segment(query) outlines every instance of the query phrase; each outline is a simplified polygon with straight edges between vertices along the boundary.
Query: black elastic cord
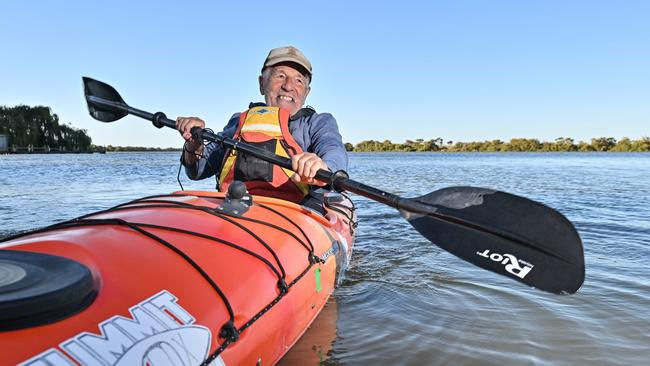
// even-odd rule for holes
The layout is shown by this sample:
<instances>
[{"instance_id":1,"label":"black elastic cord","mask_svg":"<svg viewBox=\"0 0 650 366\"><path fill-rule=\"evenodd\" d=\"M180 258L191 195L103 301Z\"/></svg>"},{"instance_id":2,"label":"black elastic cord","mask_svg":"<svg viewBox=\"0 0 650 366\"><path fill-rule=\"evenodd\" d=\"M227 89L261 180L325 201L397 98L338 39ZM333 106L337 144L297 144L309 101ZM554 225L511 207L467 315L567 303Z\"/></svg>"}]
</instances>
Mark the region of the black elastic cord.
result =
<instances>
[{"instance_id":1,"label":"black elastic cord","mask_svg":"<svg viewBox=\"0 0 650 366\"><path fill-rule=\"evenodd\" d=\"M228 216L232 217L246 221L261 224L273 228L286 234L292 237L306 249L309 253L313 253L313 246L310 242L306 243L296 235L290 231L277 225L251 218L241 216L237 216L226 214ZM288 221L295 225L297 224L293 223L294 222Z\"/></svg>"},{"instance_id":2,"label":"black elastic cord","mask_svg":"<svg viewBox=\"0 0 650 366\"><path fill-rule=\"evenodd\" d=\"M230 217L219 212L214 211L210 213L231 223L247 233L265 247L273 257L278 265L280 270L282 273L282 279L286 278L286 273L283 266L276 253L267 243L251 230L240 223L236 221ZM208 208L209 211L213 209Z\"/></svg>"},{"instance_id":3,"label":"black elastic cord","mask_svg":"<svg viewBox=\"0 0 650 366\"><path fill-rule=\"evenodd\" d=\"M92 226L111 225L124 226L133 230L154 240L173 251L180 256L194 268L210 285L218 294L223 301L227 309L229 315L230 321L234 321L234 313L230 304L226 296L218 286L206 272L190 257L184 252L172 244L156 235L140 228L138 224L129 222L122 219L112 218L107 219L84 219L69 221L60 224L49 226L50 230L80 226Z\"/></svg>"},{"instance_id":4,"label":"black elastic cord","mask_svg":"<svg viewBox=\"0 0 650 366\"><path fill-rule=\"evenodd\" d=\"M241 220L260 224L275 229L293 237L298 242L313 256L314 250L314 246L310 239L302 229L302 228L289 218L278 211L271 208L270 207L260 203L255 203L255 205L262 207L282 217L293 226L297 228L306 239L307 243L292 232L286 229L271 223L255 219L242 216L234 215L221 211L214 211L210 208L205 206L198 206L190 205L196 207L201 207L209 209L211 214L217 215L219 218L223 215ZM140 199L143 200L147 200L147 202L154 202L150 198L176 197L176 196L205 198L212 199L224 199L220 197L201 195L179 195L160 195L147 197ZM137 203L141 200L135 200L115 207L124 206ZM162 202L175 203L177 201L160 201Z\"/></svg>"},{"instance_id":5,"label":"black elastic cord","mask_svg":"<svg viewBox=\"0 0 650 366\"><path fill-rule=\"evenodd\" d=\"M204 208L209 210L208 213L220 217L223 215L250 222L261 224L275 229L293 237L297 241L307 250L311 253L313 253L314 249L312 242L304 232L296 223L277 211L265 205L257 203L255 204L272 211L284 218L294 226L298 228L307 241L307 243L288 230L273 224L263 221L242 216L234 215L221 211L215 211L211 208L206 206L199 206L182 203L175 201L159 201L166 203L183 204L191 206ZM154 195L138 199L112 207L109 211L113 209L143 202L156 202L152 199L171 197L192 197L223 200L223 197L219 197L204 195L171 194L170 194L163 195ZM96 213L88 215L88 216L96 214Z\"/></svg>"},{"instance_id":6,"label":"black elastic cord","mask_svg":"<svg viewBox=\"0 0 650 366\"><path fill-rule=\"evenodd\" d=\"M293 237L297 241L313 256L314 248L313 244L310 239L298 225L290 219L284 215L277 211L263 204L259 203L253 203L256 205L267 209L277 214L282 217L298 229L302 234L307 241L307 243L288 230L273 224L259 220L246 217L242 216L232 215L228 213L222 211L214 212L221 215L225 215L231 217L242 220L256 223L264 225L275 229ZM210 198L219 198L212 196L196 195L193 197Z\"/></svg>"},{"instance_id":7,"label":"black elastic cord","mask_svg":"<svg viewBox=\"0 0 650 366\"><path fill-rule=\"evenodd\" d=\"M266 241L261 238L251 230L240 223L231 218L232 216L216 211L212 208L205 206L200 206L192 205L182 202L170 201L166 201L166 203L179 205L185 208L196 209L203 211L212 215L220 218L234 225L242 230L246 232L266 248L273 257L278 265L280 272L282 273L281 278L282 279L286 278L286 273L282 264L276 252L270 246ZM268 226L272 226L272 224L260 221L258 222ZM253 219L245 218L244 220L252 221Z\"/></svg>"},{"instance_id":8,"label":"black elastic cord","mask_svg":"<svg viewBox=\"0 0 650 366\"><path fill-rule=\"evenodd\" d=\"M303 277L310 271L314 264L310 263L308 267L295 278L291 283L287 285L287 292L282 292L271 302L257 313L238 329L235 330L237 336L247 329L266 313L270 310L287 294L288 290L292 287ZM232 343L238 339L233 337L235 340L228 338L211 354L199 365L201 366L208 366ZM224 335L233 331L232 329L228 329Z\"/></svg>"},{"instance_id":9,"label":"black elastic cord","mask_svg":"<svg viewBox=\"0 0 650 366\"><path fill-rule=\"evenodd\" d=\"M87 215L82 217L83 218L115 211L129 210L134 209L163 208L188 209L204 212L223 219L233 224L237 227L242 228L246 231L251 233L255 239L261 243L271 254L274 258L278 266L277 270L269 261L268 263L273 272L277 274L279 280L285 278L286 274L284 269L275 251L264 241L241 224L234 221L224 215L214 212L211 208L203 206L196 206L182 202L168 201L159 201L164 204L153 204L137 206L130 206L139 203L157 203L154 199L141 202L130 202L126 204L119 205L106 211Z\"/></svg>"},{"instance_id":10,"label":"black elastic cord","mask_svg":"<svg viewBox=\"0 0 650 366\"><path fill-rule=\"evenodd\" d=\"M187 149L187 144L189 141L188 139L183 145L183 152L187 152L192 154L200 160L205 159L206 163L209 167L213 173L215 177L215 190L219 190L220 185L219 181L219 177L215 169L212 165L209 159L201 154L197 154L196 151L191 151ZM180 180L180 174L181 168L184 164L183 165L184 159L184 155L183 153L177 176L177 180L180 186L181 186L181 190L184 190ZM206 149L209 143L203 142L204 149ZM207 128L203 130L213 133L214 132L210 129Z\"/></svg>"},{"instance_id":11,"label":"black elastic cord","mask_svg":"<svg viewBox=\"0 0 650 366\"><path fill-rule=\"evenodd\" d=\"M346 198L348 202L350 202L351 207L348 207L342 204L333 202L329 204L325 199L324 203L328 210L339 213L345 217L348 221L350 230L354 231L358 225L358 221L353 220L356 207L350 196L343 192L339 192L342 196Z\"/></svg>"},{"instance_id":12,"label":"black elastic cord","mask_svg":"<svg viewBox=\"0 0 650 366\"><path fill-rule=\"evenodd\" d=\"M276 276L280 277L280 273L274 268L272 263L262 256L246 248L240 246L232 242L216 237L188 230L178 228L142 223L132 223L135 225L142 227L171 231L198 237L214 241L223 244L252 256L257 259L261 261L269 267L273 271Z\"/></svg>"},{"instance_id":13,"label":"black elastic cord","mask_svg":"<svg viewBox=\"0 0 650 366\"><path fill-rule=\"evenodd\" d=\"M279 216L298 229L306 240L309 246L308 250L310 255L310 262L314 261L318 261L319 259L315 254L315 249L311 240L306 234L303 229L292 220L285 215L274 209L264 204L260 203L256 203L254 204L274 213ZM295 239L302 243L304 243L299 239L292 233L290 233ZM303 244L303 246L307 246Z\"/></svg>"},{"instance_id":14,"label":"black elastic cord","mask_svg":"<svg viewBox=\"0 0 650 366\"><path fill-rule=\"evenodd\" d=\"M235 216L220 211L216 211L210 207L193 205L182 202L161 200L155 200L155 198L172 197L182 195L160 195L158 196L153 196L133 201L113 207L109 210L128 209L130 205L146 202L147 203L160 203L174 205L178 205L179 207L203 211L229 222L247 232L267 249L275 259L282 274L279 279L286 279L286 273L283 266L274 250L262 239L256 234L242 224L235 221L235 219L256 223L278 230L292 237L308 251L310 256L310 262L314 256L313 244L309 238L297 224L279 212L267 206L263 207L282 217L300 230L303 236L307 239L308 245L304 241L288 230L271 223L241 216ZM208 196L192 196L192 197L215 198ZM281 291L284 286L280 286ZM150 206L141 206L144 207L152 207Z\"/></svg>"},{"instance_id":15,"label":"black elastic cord","mask_svg":"<svg viewBox=\"0 0 650 366\"><path fill-rule=\"evenodd\" d=\"M177 174L177 181L182 191L184 191L184 188L182 184L180 179L180 175L183 164L184 163L180 162Z\"/></svg>"}]
</instances>

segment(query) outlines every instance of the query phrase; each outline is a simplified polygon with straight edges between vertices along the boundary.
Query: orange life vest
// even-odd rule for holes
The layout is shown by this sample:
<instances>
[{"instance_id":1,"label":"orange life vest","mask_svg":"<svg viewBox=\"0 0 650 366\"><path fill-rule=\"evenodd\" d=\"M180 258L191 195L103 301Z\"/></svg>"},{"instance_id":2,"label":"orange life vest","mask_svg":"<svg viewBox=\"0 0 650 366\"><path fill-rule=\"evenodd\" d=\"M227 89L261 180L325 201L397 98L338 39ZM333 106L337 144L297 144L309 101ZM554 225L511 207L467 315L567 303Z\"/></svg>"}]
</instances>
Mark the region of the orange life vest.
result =
<instances>
[{"instance_id":1,"label":"orange life vest","mask_svg":"<svg viewBox=\"0 0 650 366\"><path fill-rule=\"evenodd\" d=\"M221 191L227 191L229 185L234 180L243 181L251 194L278 198L299 203L309 193L309 185L301 183L297 184L290 179L294 172L241 152L230 149L225 155L219 179ZM289 114L288 110L277 107L257 106L241 113L238 127L233 138L284 157L289 157L304 152L291 135L288 128Z\"/></svg>"}]
</instances>

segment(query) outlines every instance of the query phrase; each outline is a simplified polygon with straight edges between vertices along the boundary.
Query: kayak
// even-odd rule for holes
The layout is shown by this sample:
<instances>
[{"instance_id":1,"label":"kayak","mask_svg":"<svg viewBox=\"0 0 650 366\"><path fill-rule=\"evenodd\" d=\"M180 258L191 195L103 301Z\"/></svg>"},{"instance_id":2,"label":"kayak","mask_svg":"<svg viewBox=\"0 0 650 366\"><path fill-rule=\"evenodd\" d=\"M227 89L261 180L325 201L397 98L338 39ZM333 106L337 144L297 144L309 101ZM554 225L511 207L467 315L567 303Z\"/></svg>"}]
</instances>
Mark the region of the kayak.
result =
<instances>
[{"instance_id":1,"label":"kayak","mask_svg":"<svg viewBox=\"0 0 650 366\"><path fill-rule=\"evenodd\" d=\"M180 191L166 195L150 196L44 228L0 240L0 341L3 363L25 365L274 365L293 346L320 312L345 271L352 253L356 224L355 207L345 194L332 193L325 196L322 212L274 198L216 192Z\"/></svg>"}]
</instances>

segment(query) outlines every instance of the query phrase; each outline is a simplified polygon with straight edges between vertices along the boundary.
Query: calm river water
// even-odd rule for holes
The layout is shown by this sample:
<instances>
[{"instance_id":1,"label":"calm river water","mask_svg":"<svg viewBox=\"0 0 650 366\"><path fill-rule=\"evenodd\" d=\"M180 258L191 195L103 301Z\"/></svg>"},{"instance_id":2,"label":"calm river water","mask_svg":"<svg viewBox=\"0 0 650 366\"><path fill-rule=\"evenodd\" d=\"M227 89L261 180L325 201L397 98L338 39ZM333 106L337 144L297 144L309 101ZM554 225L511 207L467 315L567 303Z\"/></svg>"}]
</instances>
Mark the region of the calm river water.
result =
<instances>
[{"instance_id":1,"label":"calm river water","mask_svg":"<svg viewBox=\"0 0 650 366\"><path fill-rule=\"evenodd\" d=\"M367 365L372 364L420 365L650 365L650 154L524 153L439 154L434 153L352 154L350 158L350 173L354 179L403 196L418 196L446 186L467 185L493 188L524 196L558 209L575 224L584 242L587 271L585 284L577 294L569 296L547 294L473 266L437 248L422 237L394 210L361 197L356 197L360 222L355 250L346 278L315 325L281 364ZM0 237L21 231L44 226L147 195L166 193L180 189L176 181L178 153L110 153L103 155L0 155ZM190 182L182 175L184 188L213 190L215 181Z\"/></svg>"}]
</instances>

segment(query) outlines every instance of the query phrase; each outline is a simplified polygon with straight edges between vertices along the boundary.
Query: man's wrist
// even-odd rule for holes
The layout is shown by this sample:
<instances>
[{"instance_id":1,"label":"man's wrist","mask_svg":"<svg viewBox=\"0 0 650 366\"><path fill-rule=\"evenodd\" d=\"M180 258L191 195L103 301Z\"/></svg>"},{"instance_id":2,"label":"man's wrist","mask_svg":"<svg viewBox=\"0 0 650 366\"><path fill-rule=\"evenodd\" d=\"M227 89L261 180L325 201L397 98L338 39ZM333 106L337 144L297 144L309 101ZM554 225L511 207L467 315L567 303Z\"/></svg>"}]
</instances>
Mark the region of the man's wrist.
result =
<instances>
[{"instance_id":1,"label":"man's wrist","mask_svg":"<svg viewBox=\"0 0 650 366\"><path fill-rule=\"evenodd\" d=\"M185 143L183 147L183 161L184 165L189 165L194 164L202 156L204 148L204 144L198 144L198 146L194 143L188 140Z\"/></svg>"},{"instance_id":2,"label":"man's wrist","mask_svg":"<svg viewBox=\"0 0 650 366\"><path fill-rule=\"evenodd\" d=\"M202 152L202 150L203 144L199 143L200 142L195 142L191 140L187 140L184 145L184 151L188 152L189 153L198 153Z\"/></svg>"}]
</instances>

